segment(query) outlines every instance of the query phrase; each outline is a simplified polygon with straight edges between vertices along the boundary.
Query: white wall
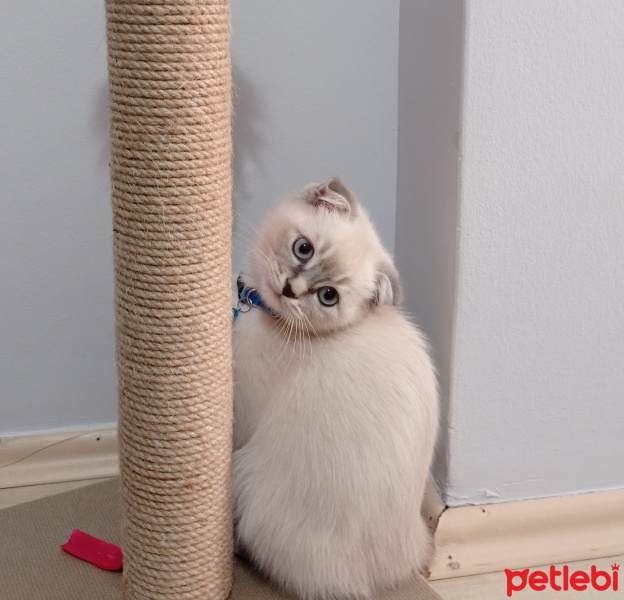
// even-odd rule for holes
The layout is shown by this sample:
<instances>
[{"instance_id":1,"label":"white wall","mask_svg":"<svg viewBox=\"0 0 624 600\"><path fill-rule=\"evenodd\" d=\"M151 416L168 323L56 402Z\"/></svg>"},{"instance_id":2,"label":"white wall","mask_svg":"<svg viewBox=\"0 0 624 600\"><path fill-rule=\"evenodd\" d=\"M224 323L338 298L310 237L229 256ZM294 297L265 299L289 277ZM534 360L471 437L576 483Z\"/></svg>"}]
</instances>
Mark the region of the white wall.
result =
<instances>
[{"instance_id":1,"label":"white wall","mask_svg":"<svg viewBox=\"0 0 624 600\"><path fill-rule=\"evenodd\" d=\"M0 19L0 355L0 436L93 426L113 426L116 420L111 219L108 175L106 49L103 3L68 0L61 3L14 2L2 7ZM233 31L232 54L236 86L234 135L235 207L240 214L236 227L234 266L236 272L253 226L274 200L311 182L340 174L369 207L387 247L394 246L399 1L330 0L295 4L282 0L233 0Z\"/></svg>"},{"instance_id":2,"label":"white wall","mask_svg":"<svg viewBox=\"0 0 624 600\"><path fill-rule=\"evenodd\" d=\"M466 11L456 292L449 431L449 468L444 498L450 505L624 488L623 442L624 420L624 4L618 0L531 0L504 3L468 0Z\"/></svg>"},{"instance_id":3,"label":"white wall","mask_svg":"<svg viewBox=\"0 0 624 600\"><path fill-rule=\"evenodd\" d=\"M392 250L394 243L396 181L399 0L322 0L294 3L288 0L233 0L232 47L233 77L236 88L234 102L234 208L241 216L235 223L234 268L239 268L247 237L254 234L251 225L258 222L275 200L301 188L305 184L339 175L368 208L386 246Z\"/></svg>"},{"instance_id":4,"label":"white wall","mask_svg":"<svg viewBox=\"0 0 624 600\"><path fill-rule=\"evenodd\" d=\"M111 216L109 196L106 91L106 46L104 30L103 2L15 2L4 4L0 13L0 425L0 435L80 427L90 424L111 424L116 420Z\"/></svg>"},{"instance_id":5,"label":"white wall","mask_svg":"<svg viewBox=\"0 0 624 600\"><path fill-rule=\"evenodd\" d=\"M624 487L621 434L624 429L624 340L622 234L624 227L624 67L624 6L617 0L527 0L520 3L448 0L336 0L309 3L233 1L233 63L238 93L235 103L235 207L241 215L236 225L235 270L252 227L275 199L312 180L339 173L369 207L388 247L395 245L410 308L434 342L447 413L434 473L448 504L493 501ZM0 435L115 424L116 417L111 233L108 170L104 20L102 4L68 0L53 6L13 3L3 8L0 24Z\"/></svg>"},{"instance_id":6,"label":"white wall","mask_svg":"<svg viewBox=\"0 0 624 600\"><path fill-rule=\"evenodd\" d=\"M452 355L458 190L460 114L463 38L463 5L462 1L418 0L405 0L401 3L400 24L398 143L396 231L396 259L405 290L405 304L432 343L441 393L441 427L433 470L437 485L442 493L446 484L448 460L449 430L446 425L449 419L451 363Z\"/></svg>"}]
</instances>

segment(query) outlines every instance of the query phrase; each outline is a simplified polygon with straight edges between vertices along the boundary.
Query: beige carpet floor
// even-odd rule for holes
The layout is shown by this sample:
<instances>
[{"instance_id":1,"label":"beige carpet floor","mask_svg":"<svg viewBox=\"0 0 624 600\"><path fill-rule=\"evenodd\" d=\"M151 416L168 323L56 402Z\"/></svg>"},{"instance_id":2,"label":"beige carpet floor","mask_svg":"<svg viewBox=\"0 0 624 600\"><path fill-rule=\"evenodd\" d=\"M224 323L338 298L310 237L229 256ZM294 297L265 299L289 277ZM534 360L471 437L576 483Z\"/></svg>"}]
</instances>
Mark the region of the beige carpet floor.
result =
<instances>
[{"instance_id":1,"label":"beige carpet floor","mask_svg":"<svg viewBox=\"0 0 624 600\"><path fill-rule=\"evenodd\" d=\"M118 478L108 481L12 507L0 511L0 600L121 600L121 573L103 571L64 552L59 546L68 540L73 529L79 529L113 544L120 545L121 508ZM234 568L234 583L229 600L286 600L292 597L282 593L243 562L237 561ZM422 577L417 577L406 585L382 595L378 600L441 600Z\"/></svg>"}]
</instances>

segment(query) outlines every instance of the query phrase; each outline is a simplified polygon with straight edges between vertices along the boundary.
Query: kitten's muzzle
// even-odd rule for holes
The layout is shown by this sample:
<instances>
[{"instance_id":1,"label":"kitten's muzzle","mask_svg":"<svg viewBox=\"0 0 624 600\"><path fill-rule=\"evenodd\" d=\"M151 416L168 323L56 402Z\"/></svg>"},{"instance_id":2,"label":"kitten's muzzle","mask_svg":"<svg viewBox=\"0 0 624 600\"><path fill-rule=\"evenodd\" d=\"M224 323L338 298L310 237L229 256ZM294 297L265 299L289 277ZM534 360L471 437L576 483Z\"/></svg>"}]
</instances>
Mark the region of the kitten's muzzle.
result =
<instances>
[{"instance_id":1,"label":"kitten's muzzle","mask_svg":"<svg viewBox=\"0 0 624 600\"><path fill-rule=\"evenodd\" d=\"M283 288L282 293L285 297L293 299L296 299L297 297L294 293L291 286L290 281L287 280L286 283L285 287Z\"/></svg>"}]
</instances>

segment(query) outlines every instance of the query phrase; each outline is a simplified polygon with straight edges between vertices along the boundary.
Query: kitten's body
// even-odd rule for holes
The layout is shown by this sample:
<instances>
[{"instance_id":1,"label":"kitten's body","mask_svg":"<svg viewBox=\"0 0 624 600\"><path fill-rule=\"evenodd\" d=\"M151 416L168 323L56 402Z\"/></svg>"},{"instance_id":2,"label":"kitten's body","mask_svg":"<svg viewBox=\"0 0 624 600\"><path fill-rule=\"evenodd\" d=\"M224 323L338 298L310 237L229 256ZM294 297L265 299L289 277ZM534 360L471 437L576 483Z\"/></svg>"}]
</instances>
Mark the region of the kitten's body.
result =
<instances>
[{"instance_id":1,"label":"kitten's body","mask_svg":"<svg viewBox=\"0 0 624 600\"><path fill-rule=\"evenodd\" d=\"M422 334L392 305L400 293L395 271L364 213L351 196L346 210L339 200L328 208L323 202L328 185L302 203L301 198L287 201L288 213L270 220L260 234L259 246L251 264L248 284L257 287L271 308L288 318L279 320L256 308L239 318L234 333L235 373L235 446L233 472L238 545L269 575L304 598L363 597L402 581L425 567L431 551L431 537L419 512L436 436L438 408L435 376ZM279 253L301 235L314 242L319 258L298 265ZM342 305L324 306L317 301L317 287L336 282ZM328 188L344 196L350 193L338 181ZM286 295L278 293L287 282L293 286ZM319 277L315 275L324 264L326 271ZM332 277L325 277L329 264Z\"/></svg>"}]
</instances>

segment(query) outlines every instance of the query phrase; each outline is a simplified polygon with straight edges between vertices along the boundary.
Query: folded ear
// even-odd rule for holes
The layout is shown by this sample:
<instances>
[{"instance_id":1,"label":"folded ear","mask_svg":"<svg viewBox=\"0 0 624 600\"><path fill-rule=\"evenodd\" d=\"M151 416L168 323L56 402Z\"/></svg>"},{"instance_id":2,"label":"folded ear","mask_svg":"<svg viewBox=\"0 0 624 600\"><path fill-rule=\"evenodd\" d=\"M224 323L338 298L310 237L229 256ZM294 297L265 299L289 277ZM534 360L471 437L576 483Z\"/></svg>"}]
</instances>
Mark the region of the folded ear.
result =
<instances>
[{"instance_id":1,"label":"folded ear","mask_svg":"<svg viewBox=\"0 0 624 600\"><path fill-rule=\"evenodd\" d=\"M333 211L353 217L357 215L359 206L356 198L352 192L337 178L332 178L326 182L319 185L310 186L305 195L305 200L315 207L319 207L329 211Z\"/></svg>"},{"instance_id":2,"label":"folded ear","mask_svg":"<svg viewBox=\"0 0 624 600\"><path fill-rule=\"evenodd\" d=\"M379 305L384 304L399 305L402 301L403 297L402 288L397 270L389 259L379 265L377 269L375 293L373 297L373 303Z\"/></svg>"}]
</instances>

